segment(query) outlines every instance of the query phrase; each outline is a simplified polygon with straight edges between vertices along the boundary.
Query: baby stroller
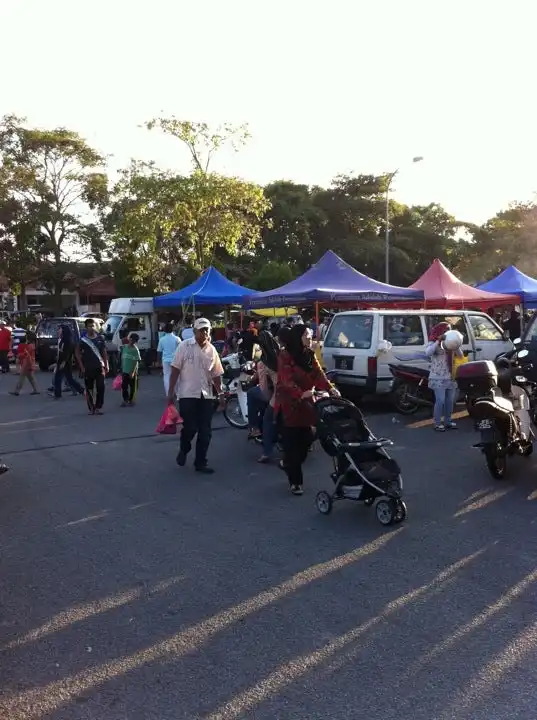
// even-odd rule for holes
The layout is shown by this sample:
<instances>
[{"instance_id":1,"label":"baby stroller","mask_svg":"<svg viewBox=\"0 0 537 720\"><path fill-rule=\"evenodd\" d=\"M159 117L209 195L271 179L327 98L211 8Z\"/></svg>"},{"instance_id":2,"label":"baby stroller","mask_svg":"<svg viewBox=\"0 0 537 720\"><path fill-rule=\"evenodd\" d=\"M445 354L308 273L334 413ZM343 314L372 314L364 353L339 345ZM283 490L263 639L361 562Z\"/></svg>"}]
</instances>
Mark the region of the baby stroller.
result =
<instances>
[{"instance_id":1,"label":"baby stroller","mask_svg":"<svg viewBox=\"0 0 537 720\"><path fill-rule=\"evenodd\" d=\"M344 499L362 502L367 506L372 506L377 500L375 508L378 521L385 526L401 522L407 517L407 508L402 499L403 486L400 468L383 448L394 443L390 439L376 438L369 429L360 410L353 403L340 398L322 398L315 403L317 418L317 436L324 451L334 459L334 471L331 476L335 485L333 494L321 490L316 497L316 506L320 513L327 514L331 512L334 501Z\"/></svg>"}]
</instances>

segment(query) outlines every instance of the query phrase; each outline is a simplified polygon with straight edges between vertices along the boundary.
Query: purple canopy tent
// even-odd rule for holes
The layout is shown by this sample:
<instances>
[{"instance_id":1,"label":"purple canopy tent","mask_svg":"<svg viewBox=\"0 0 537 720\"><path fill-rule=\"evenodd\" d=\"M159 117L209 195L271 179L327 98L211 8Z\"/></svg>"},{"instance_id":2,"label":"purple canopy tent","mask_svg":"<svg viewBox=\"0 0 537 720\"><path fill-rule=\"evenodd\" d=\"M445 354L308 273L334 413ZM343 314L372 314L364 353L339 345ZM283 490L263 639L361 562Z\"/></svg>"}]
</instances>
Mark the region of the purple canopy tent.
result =
<instances>
[{"instance_id":1,"label":"purple canopy tent","mask_svg":"<svg viewBox=\"0 0 537 720\"><path fill-rule=\"evenodd\" d=\"M281 307L311 303L356 301L361 302L415 300L423 300L423 291L395 286L376 281L357 271L333 252L329 250L308 270L300 277L283 286L270 291L262 292L244 298L244 305L253 309L258 308Z\"/></svg>"}]
</instances>

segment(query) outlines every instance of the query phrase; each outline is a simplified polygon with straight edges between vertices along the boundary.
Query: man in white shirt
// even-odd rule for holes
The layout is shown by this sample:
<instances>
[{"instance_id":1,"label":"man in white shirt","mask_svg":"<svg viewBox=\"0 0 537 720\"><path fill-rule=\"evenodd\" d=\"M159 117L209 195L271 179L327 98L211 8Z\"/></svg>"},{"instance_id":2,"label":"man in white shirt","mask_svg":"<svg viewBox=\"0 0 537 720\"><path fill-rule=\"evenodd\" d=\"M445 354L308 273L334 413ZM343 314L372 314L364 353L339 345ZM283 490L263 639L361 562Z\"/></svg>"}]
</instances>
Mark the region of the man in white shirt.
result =
<instances>
[{"instance_id":1,"label":"man in white shirt","mask_svg":"<svg viewBox=\"0 0 537 720\"><path fill-rule=\"evenodd\" d=\"M180 334L181 340L186 340L190 339L194 337L194 330L192 322L192 318L189 316L185 316L185 325Z\"/></svg>"},{"instance_id":2,"label":"man in white shirt","mask_svg":"<svg viewBox=\"0 0 537 720\"><path fill-rule=\"evenodd\" d=\"M178 382L179 410L183 420L179 452L176 459L178 466L184 466L194 438L197 433L197 438L194 464L196 471L207 474L215 472L207 464L207 454L212 435L212 418L215 407L214 386L221 404L224 398L221 382L223 368L218 353L210 341L211 323L205 318L198 318L194 324L194 337L184 341L180 344L171 363L171 370L168 393L168 404L174 403L175 389Z\"/></svg>"},{"instance_id":3,"label":"man in white shirt","mask_svg":"<svg viewBox=\"0 0 537 720\"><path fill-rule=\"evenodd\" d=\"M162 365L165 394L168 395L170 384L171 365L177 349L181 342L181 341L173 332L173 322L166 323L165 334L160 338L157 350Z\"/></svg>"}]
</instances>

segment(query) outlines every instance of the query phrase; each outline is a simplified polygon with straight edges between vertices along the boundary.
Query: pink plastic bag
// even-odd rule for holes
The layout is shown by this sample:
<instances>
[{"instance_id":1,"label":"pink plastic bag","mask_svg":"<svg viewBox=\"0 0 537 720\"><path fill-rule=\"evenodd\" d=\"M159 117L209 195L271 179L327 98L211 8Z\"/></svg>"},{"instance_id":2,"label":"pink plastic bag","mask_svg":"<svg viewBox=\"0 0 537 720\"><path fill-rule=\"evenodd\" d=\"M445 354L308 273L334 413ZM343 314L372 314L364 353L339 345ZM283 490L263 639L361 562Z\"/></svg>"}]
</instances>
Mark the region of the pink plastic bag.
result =
<instances>
[{"instance_id":1,"label":"pink plastic bag","mask_svg":"<svg viewBox=\"0 0 537 720\"><path fill-rule=\"evenodd\" d=\"M155 431L160 434L177 434L177 426L183 422L176 408L172 405L169 405L165 410Z\"/></svg>"},{"instance_id":2,"label":"pink plastic bag","mask_svg":"<svg viewBox=\"0 0 537 720\"><path fill-rule=\"evenodd\" d=\"M112 390L121 390L122 386L122 377L121 375L117 375L114 379L112 385Z\"/></svg>"}]
</instances>

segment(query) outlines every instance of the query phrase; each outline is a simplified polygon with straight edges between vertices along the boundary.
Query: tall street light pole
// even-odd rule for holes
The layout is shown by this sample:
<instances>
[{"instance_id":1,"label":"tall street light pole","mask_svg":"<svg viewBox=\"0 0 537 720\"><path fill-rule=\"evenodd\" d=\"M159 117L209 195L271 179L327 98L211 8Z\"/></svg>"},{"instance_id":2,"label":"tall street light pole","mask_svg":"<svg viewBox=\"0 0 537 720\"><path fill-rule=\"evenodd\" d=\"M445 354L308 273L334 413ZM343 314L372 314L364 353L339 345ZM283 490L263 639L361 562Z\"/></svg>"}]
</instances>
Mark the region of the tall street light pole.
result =
<instances>
[{"instance_id":1,"label":"tall street light pole","mask_svg":"<svg viewBox=\"0 0 537 720\"><path fill-rule=\"evenodd\" d=\"M385 283L389 285L390 273L390 216L389 193L392 181L400 170L398 168L387 176L387 182L385 194ZM412 163L417 163L423 160L423 156L417 156L412 159Z\"/></svg>"}]
</instances>

